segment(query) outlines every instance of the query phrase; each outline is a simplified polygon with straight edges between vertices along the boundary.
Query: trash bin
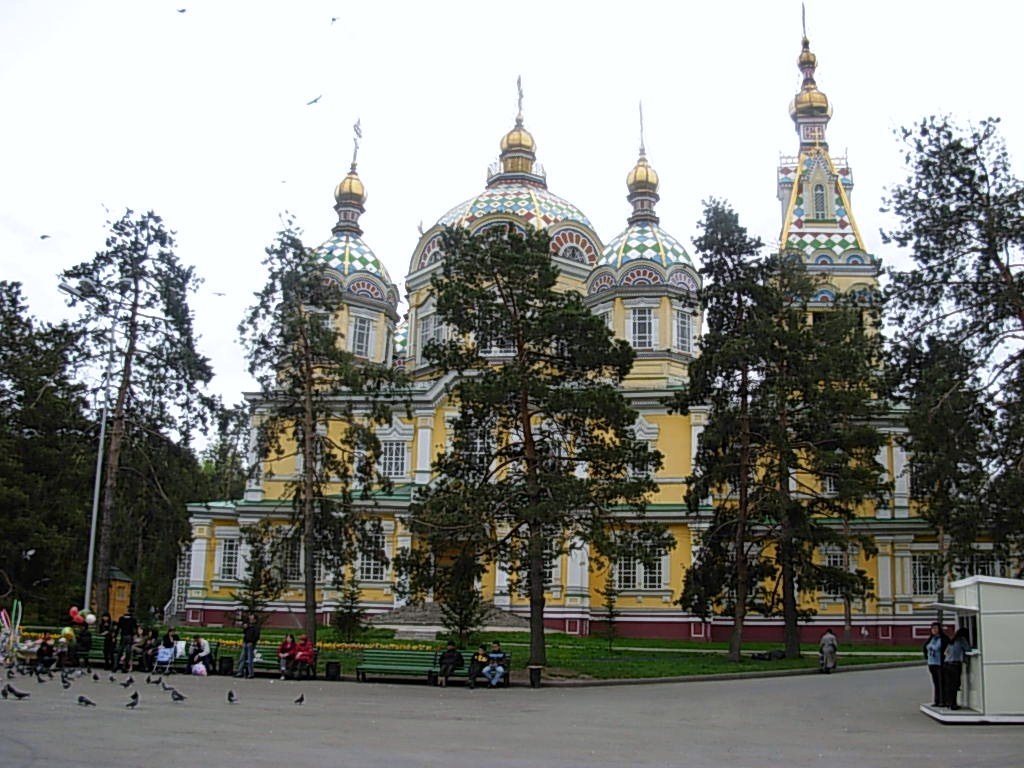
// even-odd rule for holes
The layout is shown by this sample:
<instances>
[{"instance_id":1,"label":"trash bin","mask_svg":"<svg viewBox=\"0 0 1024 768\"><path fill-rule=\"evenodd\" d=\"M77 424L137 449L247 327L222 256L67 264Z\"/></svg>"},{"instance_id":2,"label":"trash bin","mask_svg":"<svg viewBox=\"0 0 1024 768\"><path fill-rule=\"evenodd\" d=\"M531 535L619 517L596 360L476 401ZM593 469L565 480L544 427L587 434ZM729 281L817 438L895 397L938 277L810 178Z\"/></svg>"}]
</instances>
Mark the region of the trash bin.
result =
<instances>
[{"instance_id":1,"label":"trash bin","mask_svg":"<svg viewBox=\"0 0 1024 768\"><path fill-rule=\"evenodd\" d=\"M325 676L328 681L336 681L340 680L340 662L334 661L328 661L325 666Z\"/></svg>"},{"instance_id":2,"label":"trash bin","mask_svg":"<svg viewBox=\"0 0 1024 768\"><path fill-rule=\"evenodd\" d=\"M217 671L219 675L230 676L233 674L233 667L234 659L230 656L223 656L218 659Z\"/></svg>"},{"instance_id":3,"label":"trash bin","mask_svg":"<svg viewBox=\"0 0 1024 768\"><path fill-rule=\"evenodd\" d=\"M543 666L528 665L530 688L539 688L541 685L541 677Z\"/></svg>"}]
</instances>

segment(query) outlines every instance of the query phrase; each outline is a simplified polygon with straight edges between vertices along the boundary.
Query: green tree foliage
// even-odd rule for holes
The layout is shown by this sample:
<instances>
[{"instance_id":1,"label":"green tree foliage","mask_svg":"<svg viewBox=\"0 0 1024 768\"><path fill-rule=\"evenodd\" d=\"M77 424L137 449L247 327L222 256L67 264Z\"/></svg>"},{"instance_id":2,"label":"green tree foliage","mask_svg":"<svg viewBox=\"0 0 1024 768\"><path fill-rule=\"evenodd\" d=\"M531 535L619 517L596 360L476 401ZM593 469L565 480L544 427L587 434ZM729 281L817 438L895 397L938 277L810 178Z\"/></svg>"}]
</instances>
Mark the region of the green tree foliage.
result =
<instances>
[{"instance_id":1,"label":"green tree foliage","mask_svg":"<svg viewBox=\"0 0 1024 768\"><path fill-rule=\"evenodd\" d=\"M207 359L198 353L188 299L199 284L192 268L183 266L174 252L174 236L153 212L137 215L129 209L120 219L111 223L104 249L91 259L63 272L60 277L79 290L69 303L82 306L88 353L106 385L111 384L110 428L103 471L103 488L97 545L95 605L100 613L108 607L108 573L115 541L134 540L134 530L115 527L123 454L128 442L142 452L155 443L149 438L155 433L165 436L154 441L162 449L167 438L187 444L194 429L201 424L209 402L199 389L213 377ZM161 465L155 456L149 457L149 479L161 476ZM178 542L166 542L168 548L176 551Z\"/></svg>"},{"instance_id":2,"label":"green tree foliage","mask_svg":"<svg viewBox=\"0 0 1024 768\"><path fill-rule=\"evenodd\" d=\"M978 366L967 348L939 337L928 337L923 346L906 349L901 368L906 380L905 398L907 410L904 422L908 430L902 441L907 450L911 500L917 502L919 514L937 530L940 546L935 569L944 576L951 574L956 561L971 562L974 544L985 525L984 506L978 502L983 497L988 480L987 461L988 442L993 428L993 414L977 374Z\"/></svg>"},{"instance_id":3,"label":"green tree foliage","mask_svg":"<svg viewBox=\"0 0 1024 768\"><path fill-rule=\"evenodd\" d=\"M725 202L712 200L705 204L700 236L695 242L702 265L703 287L699 295L707 326L701 345L701 354L690 367L690 387L676 398L676 407L684 411L696 405L707 409L707 418L687 491L687 503L692 514L700 514L706 499L712 499L712 518L700 538L700 546L692 568L687 571L681 605L705 618L715 609L731 610L733 622L729 651L731 660L739 660L747 609L764 605L764 597L757 594L757 587L770 572L760 554L768 528L758 524L757 487L761 481L757 474L758 440L751 405L764 376L764 359L773 328L771 276L765 261L758 258L763 244L740 226L737 214Z\"/></svg>"},{"instance_id":4,"label":"green tree foliage","mask_svg":"<svg viewBox=\"0 0 1024 768\"><path fill-rule=\"evenodd\" d=\"M267 520L262 520L257 523L242 528L242 535L248 550L238 589L232 593L232 599L240 603L244 614L262 615L268 604L278 599L284 591L287 585L280 567L282 539L276 526Z\"/></svg>"},{"instance_id":5,"label":"green tree foliage","mask_svg":"<svg viewBox=\"0 0 1024 768\"><path fill-rule=\"evenodd\" d=\"M435 583L437 588L435 593L439 602L442 621L444 627L459 647L468 647L472 635L482 628L489 612L482 598L478 584L479 568L479 560L470 552L463 552L439 567Z\"/></svg>"},{"instance_id":6,"label":"green tree foliage","mask_svg":"<svg viewBox=\"0 0 1024 768\"><path fill-rule=\"evenodd\" d=\"M358 582L351 573L339 579L337 583L339 594L338 606L333 616L332 622L340 637L346 642L351 642L363 631L364 625L365 612L361 603L361 590Z\"/></svg>"},{"instance_id":7,"label":"green tree foliage","mask_svg":"<svg viewBox=\"0 0 1024 768\"><path fill-rule=\"evenodd\" d=\"M202 454L203 488L195 498L203 501L216 499L228 500L241 498L244 491L248 472L245 462L252 413L249 405L244 402L232 407L217 406L215 410L215 430L212 441Z\"/></svg>"},{"instance_id":8,"label":"green tree foliage","mask_svg":"<svg viewBox=\"0 0 1024 768\"><path fill-rule=\"evenodd\" d=\"M53 623L64 620L69 605L81 605L86 561L91 490L99 427L86 417L85 389L74 381L74 363L82 332L65 324L48 325L30 316L19 283L0 281L0 511L0 604L8 605L12 597L24 601L27 621Z\"/></svg>"},{"instance_id":9,"label":"green tree foliage","mask_svg":"<svg viewBox=\"0 0 1024 768\"><path fill-rule=\"evenodd\" d=\"M411 556L404 566L435 562L454 552L470 552L481 562L518 573L529 592L531 633L530 664L546 664L543 616L545 602L544 575L549 558L563 554L572 541L590 542L599 550L613 546L616 512L641 517L647 495L655 489L650 474L660 465L660 456L634 437L635 414L617 388L630 369L635 354L626 342L613 340L603 322L589 311L578 293L557 288L557 268L551 263L549 239L542 233L492 230L473 236L458 228L445 231L443 270L432 279L438 314L452 334L448 341L428 343L426 354L441 372L457 374L449 390L460 411L454 422L451 447L436 460L437 479L411 506L409 524L428 557ZM652 548L672 546L661 526L638 524L620 532L618 536L644 539ZM423 585L413 573L409 586Z\"/></svg>"},{"instance_id":10,"label":"green tree foliage","mask_svg":"<svg viewBox=\"0 0 1024 768\"><path fill-rule=\"evenodd\" d=\"M1024 182L1014 174L1008 150L999 132L997 118L964 127L947 117L929 117L897 133L905 145L906 179L891 191L885 206L899 221L893 232L884 233L888 240L908 250L914 264L910 270L892 270L886 304L898 359L910 359L910 351L923 348L931 340L961 347L982 373L980 382L993 406L997 426L991 433L989 485L975 501L989 510L988 526L1005 558L1020 558L1024 531L1024 507L1020 491L1024 484L1024 455L1021 448L1021 424L1024 414L1020 383L1024 380L1024 274L1021 270L1024 241ZM921 372L913 367L903 371L903 388L916 386L912 378ZM957 385L963 393L977 388L976 382L966 377ZM973 372L960 368L965 377Z\"/></svg>"},{"instance_id":11,"label":"green tree foliage","mask_svg":"<svg viewBox=\"0 0 1024 768\"><path fill-rule=\"evenodd\" d=\"M391 399L400 375L392 368L362 360L346 350L336 323L342 304L342 288L314 252L302 244L300 231L289 221L266 251L267 282L239 328L251 371L263 388L255 408L260 458L288 459L296 461L296 479L289 482L294 528L301 543L305 594L305 634L316 640L316 572L318 564L339 575L361 550L368 550L379 527L369 522L365 511L371 504L372 490L390 487L377 468L380 444L373 430L391 421Z\"/></svg>"},{"instance_id":12,"label":"green tree foliage","mask_svg":"<svg viewBox=\"0 0 1024 768\"><path fill-rule=\"evenodd\" d=\"M742 619L748 606L783 615L787 657L799 657L799 606L797 589L823 589L853 598L865 596L871 584L865 573L822 563L822 549L836 548L846 553L855 544L870 556L871 542L855 528L855 509L865 500L883 498L883 470L875 458L885 439L875 426L882 389L877 313L871 305L842 299L823 311L811 304L819 283L796 258L758 258L759 242L748 237L729 205L713 200L706 205L699 246L710 279L703 296L709 328L701 359L692 367L692 390L679 398L681 408L704 401L709 413L687 499L691 509L700 513L703 500L712 496L712 513L694 569L684 589L684 604L706 615L711 607L725 605ZM731 652L737 657L741 638L737 631L731 640ZM762 581L774 576L770 590Z\"/></svg>"}]
</instances>

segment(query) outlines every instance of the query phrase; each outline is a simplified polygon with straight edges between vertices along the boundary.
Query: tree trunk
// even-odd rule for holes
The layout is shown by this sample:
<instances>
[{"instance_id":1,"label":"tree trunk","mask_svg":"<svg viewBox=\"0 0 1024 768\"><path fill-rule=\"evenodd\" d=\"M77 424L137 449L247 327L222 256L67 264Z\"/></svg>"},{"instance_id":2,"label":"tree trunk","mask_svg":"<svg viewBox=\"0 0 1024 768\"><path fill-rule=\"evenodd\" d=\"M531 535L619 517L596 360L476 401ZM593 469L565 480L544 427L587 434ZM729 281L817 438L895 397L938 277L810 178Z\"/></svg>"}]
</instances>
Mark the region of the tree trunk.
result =
<instances>
[{"instance_id":1,"label":"tree trunk","mask_svg":"<svg viewBox=\"0 0 1024 768\"><path fill-rule=\"evenodd\" d=\"M784 646L786 659L800 658L800 639L799 632L794 560L792 549L792 542L784 540L780 545L780 556L782 568L782 579L784 631ZM788 522L784 529L789 530Z\"/></svg>"},{"instance_id":2,"label":"tree trunk","mask_svg":"<svg viewBox=\"0 0 1024 768\"><path fill-rule=\"evenodd\" d=\"M315 557L316 551L316 508L314 496L316 487L315 478L319 469L316 465L316 452L314 448L314 441L316 426L312 399L315 383L311 356L307 344L306 351L304 386L304 407L302 433L303 443L302 447L303 463L302 492L302 525L304 600L304 630L311 643L316 644L317 616Z\"/></svg>"},{"instance_id":3,"label":"tree trunk","mask_svg":"<svg viewBox=\"0 0 1024 768\"><path fill-rule=\"evenodd\" d=\"M844 589L843 598L843 640L844 644L849 644L852 640L853 635L852 630L852 607L849 593L849 589ZM844 518L843 522L844 534L843 566L846 573L850 573L850 556L849 552L850 540L850 524L848 519Z\"/></svg>"},{"instance_id":4,"label":"tree trunk","mask_svg":"<svg viewBox=\"0 0 1024 768\"><path fill-rule=\"evenodd\" d=\"M123 357L122 372L112 416L110 439L107 448L104 483L99 525L95 573L95 600L97 613L101 616L109 610L109 573L111 562L113 513L118 479L120 455L125 434L125 408L130 388L134 357L137 346L139 302L139 282L137 277L135 282L127 336L127 344Z\"/></svg>"},{"instance_id":5,"label":"tree trunk","mask_svg":"<svg viewBox=\"0 0 1024 768\"><path fill-rule=\"evenodd\" d=\"M748 598L749 565L746 552L747 524L749 517L749 492L750 442L748 370L745 365L741 370L740 401L740 442L737 519L734 540L734 549L736 582L733 626L729 641L728 660L739 661L741 657L741 649Z\"/></svg>"},{"instance_id":6,"label":"tree trunk","mask_svg":"<svg viewBox=\"0 0 1024 768\"><path fill-rule=\"evenodd\" d=\"M544 585L545 567L544 557L545 545L543 531L538 523L530 526L529 553L530 619L530 656L529 665L538 666L546 666L546 646L544 630L545 589Z\"/></svg>"}]
</instances>

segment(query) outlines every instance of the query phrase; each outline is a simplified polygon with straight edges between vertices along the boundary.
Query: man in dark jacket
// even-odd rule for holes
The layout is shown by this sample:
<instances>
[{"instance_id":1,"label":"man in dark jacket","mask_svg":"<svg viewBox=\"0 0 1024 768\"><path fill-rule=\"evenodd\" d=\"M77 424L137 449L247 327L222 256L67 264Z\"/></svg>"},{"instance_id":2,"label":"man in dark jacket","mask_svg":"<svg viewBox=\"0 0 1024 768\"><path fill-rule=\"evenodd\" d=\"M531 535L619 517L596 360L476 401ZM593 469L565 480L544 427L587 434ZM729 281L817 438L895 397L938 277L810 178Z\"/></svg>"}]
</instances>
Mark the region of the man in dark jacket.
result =
<instances>
[{"instance_id":1,"label":"man in dark jacket","mask_svg":"<svg viewBox=\"0 0 1024 768\"><path fill-rule=\"evenodd\" d=\"M250 613L243 628L243 644L239 670L236 677L254 678L255 647L260 638L260 627L255 614Z\"/></svg>"},{"instance_id":2,"label":"man in dark jacket","mask_svg":"<svg viewBox=\"0 0 1024 768\"><path fill-rule=\"evenodd\" d=\"M121 669L125 671L130 671L132 666L132 654L138 623L134 616L132 607L129 605L125 612L117 621L117 632L120 642L117 659Z\"/></svg>"},{"instance_id":3,"label":"man in dark jacket","mask_svg":"<svg viewBox=\"0 0 1024 768\"><path fill-rule=\"evenodd\" d=\"M440 670L438 685L445 687L448 679L456 669L462 668L464 663L463 656L456 648L456 644L452 641L448 641L446 649L440 656L438 661Z\"/></svg>"}]
</instances>

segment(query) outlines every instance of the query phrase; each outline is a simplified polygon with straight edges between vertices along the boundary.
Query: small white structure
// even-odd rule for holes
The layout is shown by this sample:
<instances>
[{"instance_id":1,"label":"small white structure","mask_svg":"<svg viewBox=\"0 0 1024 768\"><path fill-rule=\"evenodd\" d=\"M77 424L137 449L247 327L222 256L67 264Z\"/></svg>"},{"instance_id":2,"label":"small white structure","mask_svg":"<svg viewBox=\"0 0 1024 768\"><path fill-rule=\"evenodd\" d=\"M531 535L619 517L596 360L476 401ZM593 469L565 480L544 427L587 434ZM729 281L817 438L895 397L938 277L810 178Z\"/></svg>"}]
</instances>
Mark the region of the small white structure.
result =
<instances>
[{"instance_id":1,"label":"small white structure","mask_svg":"<svg viewBox=\"0 0 1024 768\"><path fill-rule=\"evenodd\" d=\"M974 576L951 583L954 599L952 604L933 604L935 608L956 613L958 628L967 627L973 649L964 666L961 694L962 709L949 710L924 704L920 710L943 723L1024 723L1024 580L982 576Z\"/></svg>"}]
</instances>

